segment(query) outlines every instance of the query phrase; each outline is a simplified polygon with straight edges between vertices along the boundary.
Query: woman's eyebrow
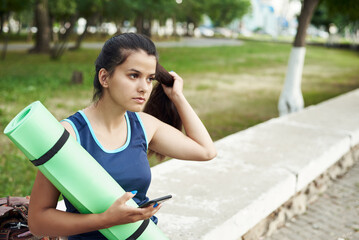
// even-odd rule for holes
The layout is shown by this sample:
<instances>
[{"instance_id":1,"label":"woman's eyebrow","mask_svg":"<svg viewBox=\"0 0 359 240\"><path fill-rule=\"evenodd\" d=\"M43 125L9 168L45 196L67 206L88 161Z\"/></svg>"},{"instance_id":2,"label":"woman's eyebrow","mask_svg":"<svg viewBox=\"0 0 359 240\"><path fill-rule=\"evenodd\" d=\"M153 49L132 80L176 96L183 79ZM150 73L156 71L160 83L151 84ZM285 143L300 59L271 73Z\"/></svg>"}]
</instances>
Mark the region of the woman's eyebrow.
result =
<instances>
[{"instance_id":1,"label":"woman's eyebrow","mask_svg":"<svg viewBox=\"0 0 359 240\"><path fill-rule=\"evenodd\" d=\"M137 73L141 73L139 70L132 68L127 71L133 71Z\"/></svg>"},{"instance_id":2,"label":"woman's eyebrow","mask_svg":"<svg viewBox=\"0 0 359 240\"><path fill-rule=\"evenodd\" d=\"M130 71L135 72L141 74L142 74L142 72L136 69L132 68L127 71ZM152 76L153 74L153 76L157 73L152 73L147 75Z\"/></svg>"}]
</instances>

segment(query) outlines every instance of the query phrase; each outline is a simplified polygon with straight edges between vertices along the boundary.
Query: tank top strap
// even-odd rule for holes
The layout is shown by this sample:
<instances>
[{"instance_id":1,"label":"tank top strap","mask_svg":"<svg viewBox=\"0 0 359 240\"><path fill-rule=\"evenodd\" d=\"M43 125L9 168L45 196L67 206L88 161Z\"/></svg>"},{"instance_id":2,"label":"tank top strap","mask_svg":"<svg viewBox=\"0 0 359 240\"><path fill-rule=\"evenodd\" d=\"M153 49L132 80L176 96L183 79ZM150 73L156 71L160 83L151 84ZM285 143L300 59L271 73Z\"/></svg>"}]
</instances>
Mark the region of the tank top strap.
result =
<instances>
[{"instance_id":1,"label":"tank top strap","mask_svg":"<svg viewBox=\"0 0 359 240\"><path fill-rule=\"evenodd\" d=\"M77 142L81 144L81 140L79 132L83 130L83 129L87 127L87 123L84 120L79 111L74 114L63 120L64 121L68 122L72 127L75 133Z\"/></svg>"},{"instance_id":2,"label":"tank top strap","mask_svg":"<svg viewBox=\"0 0 359 240\"><path fill-rule=\"evenodd\" d=\"M131 137L135 139L145 141L146 145L146 151L148 148L148 140L145 128L144 127L143 123L138 113L137 112L133 112L127 111L128 116L130 120L131 128Z\"/></svg>"}]
</instances>

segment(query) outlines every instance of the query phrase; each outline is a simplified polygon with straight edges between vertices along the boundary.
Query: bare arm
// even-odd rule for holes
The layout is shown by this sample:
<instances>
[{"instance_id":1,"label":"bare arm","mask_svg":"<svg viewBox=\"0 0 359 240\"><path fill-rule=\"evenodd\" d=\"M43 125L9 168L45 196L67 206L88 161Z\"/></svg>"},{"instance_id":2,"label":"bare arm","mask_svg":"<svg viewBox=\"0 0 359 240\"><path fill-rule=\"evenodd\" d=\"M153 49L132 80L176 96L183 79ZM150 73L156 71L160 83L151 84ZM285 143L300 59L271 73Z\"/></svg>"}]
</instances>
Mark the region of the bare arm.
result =
<instances>
[{"instance_id":1,"label":"bare arm","mask_svg":"<svg viewBox=\"0 0 359 240\"><path fill-rule=\"evenodd\" d=\"M131 193L127 193L113 203L108 210L103 213L95 214L82 214L70 213L57 210L56 207L60 193L52 183L39 171L35 180L30 199L29 214L29 226L32 233L41 236L66 236L78 234L111 227L111 226L134 222L147 219L154 215L160 208L160 206L155 208L151 206L146 208L134 208L126 205L125 203L135 195ZM74 136L74 132L69 123L65 122L61 124Z\"/></svg>"},{"instance_id":2,"label":"bare arm","mask_svg":"<svg viewBox=\"0 0 359 240\"><path fill-rule=\"evenodd\" d=\"M149 145L149 148L164 155L185 160L195 160L200 161L213 159L216 155L216 150L213 142L207 130L182 93L183 85L183 80L175 73L171 72L170 74L174 77L175 81L172 88L164 86L163 87L167 95L175 105L182 121L186 134L186 135L174 128L156 119L152 119L148 116L144 116L150 122L153 129L154 127L152 138Z\"/></svg>"}]
</instances>

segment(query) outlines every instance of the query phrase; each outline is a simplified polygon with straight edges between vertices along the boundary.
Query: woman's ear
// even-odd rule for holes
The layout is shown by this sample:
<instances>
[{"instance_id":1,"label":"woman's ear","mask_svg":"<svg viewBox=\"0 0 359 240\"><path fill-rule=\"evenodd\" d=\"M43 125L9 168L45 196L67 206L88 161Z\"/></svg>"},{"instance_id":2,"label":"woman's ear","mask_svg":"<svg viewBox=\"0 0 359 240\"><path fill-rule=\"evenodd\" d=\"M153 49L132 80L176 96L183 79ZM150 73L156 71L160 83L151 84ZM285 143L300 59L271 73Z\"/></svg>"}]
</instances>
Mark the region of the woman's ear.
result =
<instances>
[{"instance_id":1,"label":"woman's ear","mask_svg":"<svg viewBox=\"0 0 359 240\"><path fill-rule=\"evenodd\" d=\"M106 69L102 68L101 68L98 74L98 77L99 81L103 88L107 88L108 87L108 83L109 75Z\"/></svg>"}]
</instances>

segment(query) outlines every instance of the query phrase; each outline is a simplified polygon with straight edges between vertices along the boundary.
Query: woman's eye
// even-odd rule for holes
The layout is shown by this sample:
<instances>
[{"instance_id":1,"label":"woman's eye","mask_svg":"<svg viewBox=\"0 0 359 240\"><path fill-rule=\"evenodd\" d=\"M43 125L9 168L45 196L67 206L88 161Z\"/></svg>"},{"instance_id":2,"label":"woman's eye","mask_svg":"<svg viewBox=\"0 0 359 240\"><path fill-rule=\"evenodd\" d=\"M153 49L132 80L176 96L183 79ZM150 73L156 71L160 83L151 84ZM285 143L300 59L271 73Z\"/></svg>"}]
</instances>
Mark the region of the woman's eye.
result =
<instances>
[{"instance_id":1,"label":"woman's eye","mask_svg":"<svg viewBox=\"0 0 359 240\"><path fill-rule=\"evenodd\" d=\"M151 82L155 80L155 78L153 77L151 77L147 79L149 83L150 82Z\"/></svg>"},{"instance_id":2,"label":"woman's eye","mask_svg":"<svg viewBox=\"0 0 359 240\"><path fill-rule=\"evenodd\" d=\"M130 78L132 79L136 79L138 76L138 74L130 74Z\"/></svg>"}]
</instances>

